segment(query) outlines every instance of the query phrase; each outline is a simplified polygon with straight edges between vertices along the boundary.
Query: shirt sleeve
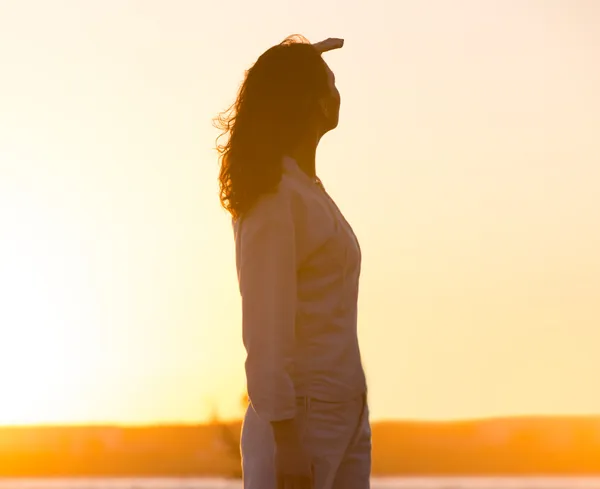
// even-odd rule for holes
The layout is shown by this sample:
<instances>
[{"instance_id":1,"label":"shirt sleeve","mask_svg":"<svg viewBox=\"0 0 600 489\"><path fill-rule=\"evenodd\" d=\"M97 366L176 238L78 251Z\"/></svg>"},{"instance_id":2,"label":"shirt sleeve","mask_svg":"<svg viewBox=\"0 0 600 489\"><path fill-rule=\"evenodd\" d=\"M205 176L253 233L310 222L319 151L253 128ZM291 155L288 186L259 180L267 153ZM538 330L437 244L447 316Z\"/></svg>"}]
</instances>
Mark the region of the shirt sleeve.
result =
<instances>
[{"instance_id":1,"label":"shirt sleeve","mask_svg":"<svg viewBox=\"0 0 600 489\"><path fill-rule=\"evenodd\" d=\"M241 217L236 235L236 253L239 283L242 300L242 319L243 339L247 354L245 365L248 393L252 405L259 417L269 422L293 418L296 413L295 390L290 374L293 362L297 292L297 280L295 227L291 208L275 196L267 196L260 201L247 217Z\"/></svg>"}]
</instances>

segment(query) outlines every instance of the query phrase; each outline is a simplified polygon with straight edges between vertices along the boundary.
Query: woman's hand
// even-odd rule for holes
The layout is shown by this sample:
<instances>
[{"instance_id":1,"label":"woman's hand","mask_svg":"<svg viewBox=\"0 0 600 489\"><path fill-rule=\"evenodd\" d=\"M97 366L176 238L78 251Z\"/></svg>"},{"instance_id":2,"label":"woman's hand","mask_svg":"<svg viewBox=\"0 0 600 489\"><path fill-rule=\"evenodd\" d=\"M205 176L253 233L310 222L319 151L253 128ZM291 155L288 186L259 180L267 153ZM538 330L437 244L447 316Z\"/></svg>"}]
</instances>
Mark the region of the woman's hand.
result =
<instances>
[{"instance_id":1,"label":"woman's hand","mask_svg":"<svg viewBox=\"0 0 600 489\"><path fill-rule=\"evenodd\" d=\"M321 54L325 52L333 50L342 48L344 44L344 40L337 38L329 38L322 41L311 45Z\"/></svg>"},{"instance_id":2,"label":"woman's hand","mask_svg":"<svg viewBox=\"0 0 600 489\"><path fill-rule=\"evenodd\" d=\"M275 465L277 477L277 489L313 489L313 476L311 460L300 440L294 419L290 420L278 421L272 423L276 447L275 460Z\"/></svg>"}]
</instances>

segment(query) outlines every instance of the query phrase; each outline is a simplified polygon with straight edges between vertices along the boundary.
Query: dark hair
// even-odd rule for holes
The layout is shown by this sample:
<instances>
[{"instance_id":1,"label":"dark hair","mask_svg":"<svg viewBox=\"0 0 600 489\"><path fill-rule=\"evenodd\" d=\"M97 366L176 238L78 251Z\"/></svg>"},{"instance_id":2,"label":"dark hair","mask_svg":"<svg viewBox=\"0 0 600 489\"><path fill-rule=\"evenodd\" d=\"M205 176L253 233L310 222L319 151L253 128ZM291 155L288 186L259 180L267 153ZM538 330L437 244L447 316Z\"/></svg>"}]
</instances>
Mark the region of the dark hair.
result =
<instances>
[{"instance_id":1,"label":"dark hair","mask_svg":"<svg viewBox=\"0 0 600 489\"><path fill-rule=\"evenodd\" d=\"M236 219L250 209L261 195L276 190L281 178L283 157L297 146L308 135L318 110L319 99L328 93L328 76L325 62L317 50L303 36L295 35L287 38L281 43L267 50L246 73L235 102L215 119L215 126L222 131L217 141L220 167L219 180L221 205ZM228 136L226 144L218 144L222 136Z\"/></svg>"}]
</instances>

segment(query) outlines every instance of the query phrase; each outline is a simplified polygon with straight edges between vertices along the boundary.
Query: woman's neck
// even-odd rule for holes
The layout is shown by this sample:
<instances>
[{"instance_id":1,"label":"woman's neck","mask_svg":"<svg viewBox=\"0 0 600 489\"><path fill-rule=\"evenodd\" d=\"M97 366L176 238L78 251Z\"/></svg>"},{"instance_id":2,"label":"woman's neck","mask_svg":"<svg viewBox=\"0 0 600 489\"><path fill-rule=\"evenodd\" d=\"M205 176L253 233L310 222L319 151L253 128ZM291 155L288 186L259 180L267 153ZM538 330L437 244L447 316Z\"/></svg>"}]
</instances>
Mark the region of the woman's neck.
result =
<instances>
[{"instance_id":1,"label":"woman's neck","mask_svg":"<svg viewBox=\"0 0 600 489\"><path fill-rule=\"evenodd\" d=\"M299 168L313 180L316 176L316 151L318 142L305 144L299 146L296 150L291 153L290 157L294 158Z\"/></svg>"}]
</instances>

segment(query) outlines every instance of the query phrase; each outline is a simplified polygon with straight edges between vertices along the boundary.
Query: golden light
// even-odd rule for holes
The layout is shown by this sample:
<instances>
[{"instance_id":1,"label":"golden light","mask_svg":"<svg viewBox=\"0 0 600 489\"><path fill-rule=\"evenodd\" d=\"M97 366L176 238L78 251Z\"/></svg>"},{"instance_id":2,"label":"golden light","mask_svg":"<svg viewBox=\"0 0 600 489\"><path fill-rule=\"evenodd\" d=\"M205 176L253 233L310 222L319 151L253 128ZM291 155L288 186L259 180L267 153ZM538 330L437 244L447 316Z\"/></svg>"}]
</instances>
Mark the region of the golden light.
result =
<instances>
[{"instance_id":1,"label":"golden light","mask_svg":"<svg viewBox=\"0 0 600 489\"><path fill-rule=\"evenodd\" d=\"M68 417L77 395L77 386L81 384L91 365L85 361L87 348L80 328L85 304L81 292L81 260L77 257L75 247L68 244L68 234L42 205L30 195L5 192L0 200L1 208L0 273L0 425L60 422Z\"/></svg>"}]
</instances>

